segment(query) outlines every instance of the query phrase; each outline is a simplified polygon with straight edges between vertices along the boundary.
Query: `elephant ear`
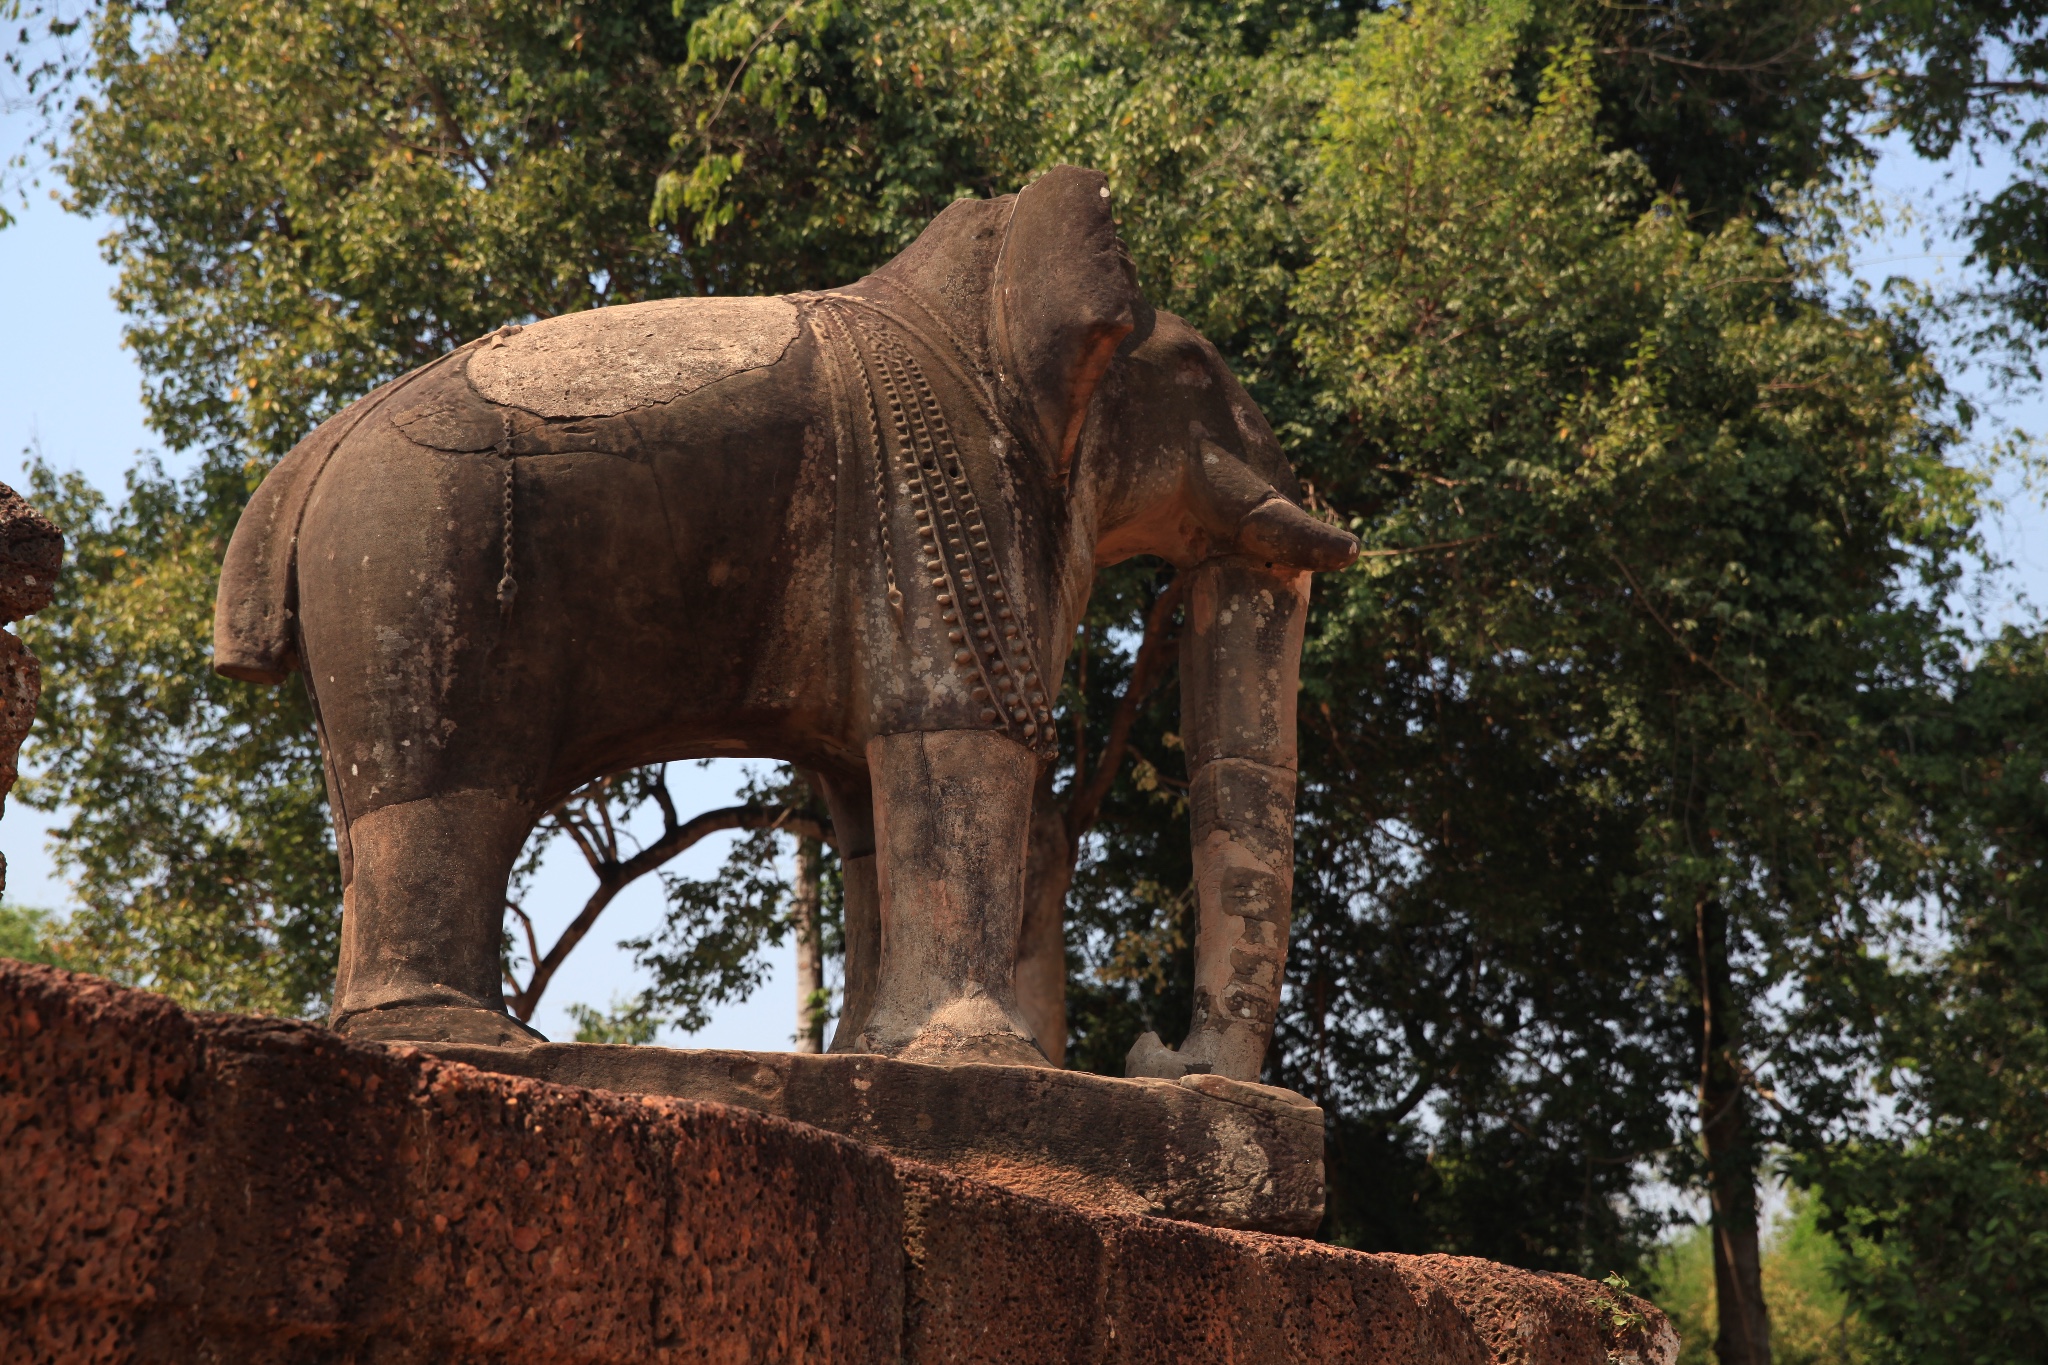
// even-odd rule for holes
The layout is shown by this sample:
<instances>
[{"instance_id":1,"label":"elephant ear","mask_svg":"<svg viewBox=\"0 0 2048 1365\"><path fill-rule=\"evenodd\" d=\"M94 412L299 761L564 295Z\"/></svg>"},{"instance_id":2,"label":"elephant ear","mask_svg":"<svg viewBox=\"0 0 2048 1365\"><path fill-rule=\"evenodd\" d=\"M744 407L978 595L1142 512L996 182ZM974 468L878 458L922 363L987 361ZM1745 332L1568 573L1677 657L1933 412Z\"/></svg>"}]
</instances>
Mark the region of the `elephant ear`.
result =
<instances>
[{"instance_id":1,"label":"elephant ear","mask_svg":"<svg viewBox=\"0 0 2048 1365\"><path fill-rule=\"evenodd\" d=\"M1054 480L1064 482L1093 392L1123 338L1133 330L1141 304L1132 263L1115 230L1106 176L1095 171L1060 165L1047 172L1018 193L1006 238L996 263L993 293L995 336L1005 366L1023 396L1028 415L1052 460Z\"/></svg>"}]
</instances>

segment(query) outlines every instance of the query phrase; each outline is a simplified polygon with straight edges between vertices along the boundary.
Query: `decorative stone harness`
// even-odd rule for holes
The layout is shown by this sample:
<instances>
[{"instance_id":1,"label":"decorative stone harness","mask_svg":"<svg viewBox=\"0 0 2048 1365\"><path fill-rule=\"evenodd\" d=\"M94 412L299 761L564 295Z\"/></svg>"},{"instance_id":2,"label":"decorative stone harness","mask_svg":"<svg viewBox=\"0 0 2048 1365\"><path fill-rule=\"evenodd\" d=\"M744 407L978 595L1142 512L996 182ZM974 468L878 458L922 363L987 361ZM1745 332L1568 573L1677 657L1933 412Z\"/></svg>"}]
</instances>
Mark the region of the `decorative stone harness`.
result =
<instances>
[{"instance_id":1,"label":"decorative stone harness","mask_svg":"<svg viewBox=\"0 0 2048 1365\"><path fill-rule=\"evenodd\" d=\"M887 598L900 630L904 629L904 595L897 582L891 503L906 488L918 537L919 561L953 650L952 661L981 708L980 717L1045 758L1057 752L1049 695L1035 659L1029 633L1003 581L981 509L942 408L914 352L902 335L910 330L872 302L843 294L803 295L809 310L840 343L839 358L858 378L858 407L864 409Z\"/></svg>"}]
</instances>

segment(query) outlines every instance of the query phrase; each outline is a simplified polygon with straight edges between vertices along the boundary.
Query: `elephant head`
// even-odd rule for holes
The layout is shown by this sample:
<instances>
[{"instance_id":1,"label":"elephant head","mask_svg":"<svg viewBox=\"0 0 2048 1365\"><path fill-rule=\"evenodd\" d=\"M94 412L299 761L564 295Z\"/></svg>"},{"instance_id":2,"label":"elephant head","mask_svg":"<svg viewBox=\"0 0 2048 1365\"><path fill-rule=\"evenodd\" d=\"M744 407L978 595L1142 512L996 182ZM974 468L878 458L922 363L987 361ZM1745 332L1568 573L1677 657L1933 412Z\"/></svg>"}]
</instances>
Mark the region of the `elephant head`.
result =
<instances>
[{"instance_id":1,"label":"elephant head","mask_svg":"<svg viewBox=\"0 0 2048 1365\"><path fill-rule=\"evenodd\" d=\"M1213 346L1179 318L1146 305L1114 225L1108 184L1100 173L1064 167L1049 172L1017 195L998 233L991 205L959 206L963 221L987 222L992 282L986 348L1012 431L1062 503L1065 550L1048 597L1059 604L1047 652L1062 659L1098 568L1143 553L1170 560L1183 576L1186 622L1181 645L1182 736L1189 763L1198 926L1194 1025L1177 1051L1147 1033L1130 1055L1131 1075L1173 1076L1204 1071L1255 1080L1273 1027L1290 920L1298 668L1310 574L1344 568L1357 557L1358 541L1304 511L1296 479L1267 421Z\"/></svg>"},{"instance_id":2,"label":"elephant head","mask_svg":"<svg viewBox=\"0 0 2048 1365\"><path fill-rule=\"evenodd\" d=\"M1146 551L1174 562L1182 578L1185 618L1180 647L1181 736L1189 768L1197 926L1194 1011L1188 1038L1171 1050L1152 1033L1141 1037L1126 1063L1130 1075L1167 1076L1207 1071L1241 1080L1257 1079L1274 1023L1290 929L1296 772L1296 695L1310 576L1347 567L1358 556L1358 540L1303 511L1295 478L1263 416L1212 346L1179 319L1160 312L1129 340L1103 396L1105 425L1089 439L1143 453L1131 469L1142 482L1110 492L1101 510L1097 565Z\"/></svg>"}]
</instances>

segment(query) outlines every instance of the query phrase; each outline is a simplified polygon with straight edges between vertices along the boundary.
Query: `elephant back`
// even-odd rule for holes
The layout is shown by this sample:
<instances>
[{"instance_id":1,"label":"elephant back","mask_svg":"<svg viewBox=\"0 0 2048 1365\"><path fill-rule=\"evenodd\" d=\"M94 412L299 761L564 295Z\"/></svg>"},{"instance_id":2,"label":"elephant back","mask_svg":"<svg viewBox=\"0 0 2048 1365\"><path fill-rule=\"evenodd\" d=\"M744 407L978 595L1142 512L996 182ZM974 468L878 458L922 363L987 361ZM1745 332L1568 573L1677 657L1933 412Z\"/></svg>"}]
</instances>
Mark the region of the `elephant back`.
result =
<instances>
[{"instance_id":1,"label":"elephant back","mask_svg":"<svg viewBox=\"0 0 2048 1365\"><path fill-rule=\"evenodd\" d=\"M482 341L468 363L468 378L478 394L489 402L552 420L611 417L672 402L720 380L779 362L799 336L798 308L784 297L685 297L604 308L550 318L525 327L508 327Z\"/></svg>"}]
</instances>

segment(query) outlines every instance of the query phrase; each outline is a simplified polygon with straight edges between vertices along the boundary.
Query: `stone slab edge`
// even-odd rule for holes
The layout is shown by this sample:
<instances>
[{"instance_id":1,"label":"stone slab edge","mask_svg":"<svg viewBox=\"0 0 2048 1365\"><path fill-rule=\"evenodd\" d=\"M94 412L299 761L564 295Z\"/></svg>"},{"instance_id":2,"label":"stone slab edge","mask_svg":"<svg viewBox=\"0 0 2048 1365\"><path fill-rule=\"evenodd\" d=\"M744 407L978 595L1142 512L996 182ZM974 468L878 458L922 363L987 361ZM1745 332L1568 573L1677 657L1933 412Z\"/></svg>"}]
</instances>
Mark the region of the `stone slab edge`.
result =
<instances>
[{"instance_id":1,"label":"stone slab edge","mask_svg":"<svg viewBox=\"0 0 2048 1365\"><path fill-rule=\"evenodd\" d=\"M550 1043L516 1048L434 1043L427 1051L486 1070L623 1093L716 1101L803 1122L969 1177L1098 1211L1164 1216L1229 1228L1306 1235L1321 1225L1324 1198L1322 1110L1293 1092L1205 1075L1176 1081L1114 1078L1072 1071L1001 1065L936 1066L867 1055L778 1053Z\"/></svg>"},{"instance_id":2,"label":"stone slab edge","mask_svg":"<svg viewBox=\"0 0 2048 1365\"><path fill-rule=\"evenodd\" d=\"M1367 1255L1284 1237L1073 1209L884 1154L831 1133L733 1106L613 1095L483 1072L412 1049L350 1044L314 1025L181 1011L157 996L0 959L0 1363L20 1362L422 1362L940 1361L1043 1362L1355 1361L1381 1365L1673 1365L1679 1343L1654 1307L1569 1275L1530 1273L1467 1258Z\"/></svg>"}]
</instances>

